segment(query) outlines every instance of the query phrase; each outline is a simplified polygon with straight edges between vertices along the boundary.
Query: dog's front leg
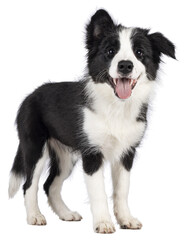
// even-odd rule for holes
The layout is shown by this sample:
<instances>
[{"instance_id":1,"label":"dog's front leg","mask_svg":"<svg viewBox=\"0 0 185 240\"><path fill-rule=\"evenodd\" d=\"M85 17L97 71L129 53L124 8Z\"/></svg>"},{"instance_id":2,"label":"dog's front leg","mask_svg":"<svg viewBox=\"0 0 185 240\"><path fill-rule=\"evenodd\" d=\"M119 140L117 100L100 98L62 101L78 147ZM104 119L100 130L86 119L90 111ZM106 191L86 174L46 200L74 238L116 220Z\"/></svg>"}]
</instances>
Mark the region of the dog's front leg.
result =
<instances>
[{"instance_id":1,"label":"dog's front leg","mask_svg":"<svg viewBox=\"0 0 185 240\"><path fill-rule=\"evenodd\" d=\"M98 233L113 233L115 230L114 226L111 219L108 208L107 197L105 192L104 179L103 174L102 159L100 159L100 155L96 156L90 155L92 156L86 156L83 160L84 170L85 174L84 175L90 202L92 214L93 216L93 223L94 231Z\"/></svg>"},{"instance_id":2,"label":"dog's front leg","mask_svg":"<svg viewBox=\"0 0 185 240\"><path fill-rule=\"evenodd\" d=\"M123 161L125 159L121 159L121 160L122 161L118 162L112 164L112 169L113 189L113 193L114 209L114 213L116 217L117 221L121 228L130 229L139 229L143 226L142 225L139 220L138 220L131 215L128 205L128 198L130 179L130 170L128 167L126 170L127 165L125 165ZM128 161L132 161L134 159L128 159L131 157L135 157L130 154L128 155L126 160Z\"/></svg>"}]
</instances>

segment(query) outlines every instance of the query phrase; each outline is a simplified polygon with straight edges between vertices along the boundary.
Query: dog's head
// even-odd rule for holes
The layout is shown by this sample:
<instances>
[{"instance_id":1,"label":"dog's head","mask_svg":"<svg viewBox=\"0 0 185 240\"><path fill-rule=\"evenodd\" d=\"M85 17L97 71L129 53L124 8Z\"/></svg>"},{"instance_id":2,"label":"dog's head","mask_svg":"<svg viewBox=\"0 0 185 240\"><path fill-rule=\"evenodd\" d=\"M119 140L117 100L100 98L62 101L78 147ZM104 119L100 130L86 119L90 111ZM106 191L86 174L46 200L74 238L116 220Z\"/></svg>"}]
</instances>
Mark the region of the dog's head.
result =
<instances>
[{"instance_id":1,"label":"dog's head","mask_svg":"<svg viewBox=\"0 0 185 240\"><path fill-rule=\"evenodd\" d=\"M126 99L131 96L133 88L137 88L137 82L142 83L142 79L146 79L149 81L155 80L160 61L161 54L164 54L175 59L175 48L172 42L171 42L160 33L156 33L150 34L148 29L134 28L127 28L121 25L116 25L105 10L98 10L92 17L89 24L87 25L86 46L88 50L88 65L89 73L95 83L107 83L111 85L117 97L121 99Z\"/></svg>"}]
</instances>

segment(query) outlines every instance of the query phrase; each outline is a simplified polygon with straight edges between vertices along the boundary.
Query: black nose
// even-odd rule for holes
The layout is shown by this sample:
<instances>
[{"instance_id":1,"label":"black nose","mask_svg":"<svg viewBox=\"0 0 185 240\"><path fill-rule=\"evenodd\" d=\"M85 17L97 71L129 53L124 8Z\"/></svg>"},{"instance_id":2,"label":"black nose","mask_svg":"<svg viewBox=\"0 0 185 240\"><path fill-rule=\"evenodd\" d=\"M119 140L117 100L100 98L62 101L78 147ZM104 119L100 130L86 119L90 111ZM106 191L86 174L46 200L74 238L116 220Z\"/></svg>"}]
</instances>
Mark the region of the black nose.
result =
<instances>
[{"instance_id":1,"label":"black nose","mask_svg":"<svg viewBox=\"0 0 185 240\"><path fill-rule=\"evenodd\" d=\"M123 61L125 60L121 61L118 63L118 71L123 74L128 74L132 72L133 67L133 63L132 62L127 60L128 61Z\"/></svg>"}]
</instances>

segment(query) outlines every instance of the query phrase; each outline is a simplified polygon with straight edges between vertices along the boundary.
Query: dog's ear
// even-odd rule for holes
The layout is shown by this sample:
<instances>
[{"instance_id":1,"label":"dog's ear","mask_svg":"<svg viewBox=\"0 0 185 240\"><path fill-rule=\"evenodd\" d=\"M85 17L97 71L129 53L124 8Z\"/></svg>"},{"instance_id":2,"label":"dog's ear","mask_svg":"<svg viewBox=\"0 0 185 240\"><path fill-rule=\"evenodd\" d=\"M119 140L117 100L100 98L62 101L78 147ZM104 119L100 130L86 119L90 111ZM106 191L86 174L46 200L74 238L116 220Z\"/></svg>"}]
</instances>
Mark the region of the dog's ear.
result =
<instances>
[{"instance_id":1,"label":"dog's ear","mask_svg":"<svg viewBox=\"0 0 185 240\"><path fill-rule=\"evenodd\" d=\"M158 59L155 60L161 61L160 60L161 53L166 55L174 59L176 59L175 54L175 48L174 44L161 34L162 33L157 32L149 35L148 36L150 41L153 49L154 58L155 57L157 58L158 55Z\"/></svg>"},{"instance_id":2,"label":"dog's ear","mask_svg":"<svg viewBox=\"0 0 185 240\"><path fill-rule=\"evenodd\" d=\"M94 43L100 41L106 34L115 29L115 26L113 21L109 14L104 10L102 9L100 9L92 16L90 21L86 28L86 46L89 50L93 47Z\"/></svg>"}]
</instances>

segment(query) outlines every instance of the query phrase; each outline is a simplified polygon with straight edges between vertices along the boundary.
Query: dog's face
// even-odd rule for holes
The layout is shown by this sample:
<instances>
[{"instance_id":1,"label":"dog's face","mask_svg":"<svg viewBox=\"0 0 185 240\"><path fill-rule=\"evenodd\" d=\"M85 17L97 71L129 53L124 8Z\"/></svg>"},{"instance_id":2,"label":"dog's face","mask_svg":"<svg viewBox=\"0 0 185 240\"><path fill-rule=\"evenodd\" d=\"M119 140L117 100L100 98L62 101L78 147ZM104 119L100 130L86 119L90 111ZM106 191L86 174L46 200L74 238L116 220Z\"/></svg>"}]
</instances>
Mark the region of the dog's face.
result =
<instances>
[{"instance_id":1,"label":"dog's face","mask_svg":"<svg viewBox=\"0 0 185 240\"><path fill-rule=\"evenodd\" d=\"M115 25L108 13L104 10L98 10L92 17L90 22L87 26L86 46L88 50L88 63L89 73L95 83L105 83L111 85L117 97L124 100L130 97L134 88L137 88L137 81L141 84L144 77L150 81L155 80L160 61L161 53L165 54L175 59L175 49L172 43L160 33L149 34L149 30L138 28L127 28L120 25Z\"/></svg>"}]
</instances>

